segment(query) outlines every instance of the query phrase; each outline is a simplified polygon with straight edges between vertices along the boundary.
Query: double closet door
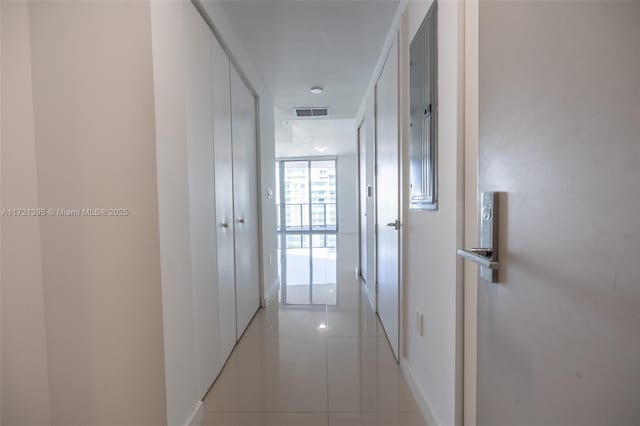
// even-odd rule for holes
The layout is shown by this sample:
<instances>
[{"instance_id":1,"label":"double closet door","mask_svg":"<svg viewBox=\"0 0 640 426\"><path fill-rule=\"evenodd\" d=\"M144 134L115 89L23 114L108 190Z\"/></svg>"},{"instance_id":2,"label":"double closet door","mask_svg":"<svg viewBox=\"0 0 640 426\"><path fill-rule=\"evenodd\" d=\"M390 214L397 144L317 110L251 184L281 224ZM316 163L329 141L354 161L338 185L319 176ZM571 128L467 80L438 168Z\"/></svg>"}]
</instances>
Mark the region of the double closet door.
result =
<instances>
[{"instance_id":1,"label":"double closet door","mask_svg":"<svg viewBox=\"0 0 640 426\"><path fill-rule=\"evenodd\" d=\"M219 44L215 42L213 47L214 109L214 143L218 270L218 308L220 324L220 343L223 362L228 357L236 342L243 333L260 304L258 233L258 204L255 99L234 68Z\"/></svg>"},{"instance_id":2,"label":"double closet door","mask_svg":"<svg viewBox=\"0 0 640 426\"><path fill-rule=\"evenodd\" d=\"M236 307L234 229L235 218L234 214L233 167L231 112L230 65L227 56L215 39L212 50L213 78L213 108L215 190L218 281L218 311L220 335L220 350L223 363L229 355L235 344L237 336L236 323Z\"/></svg>"},{"instance_id":3,"label":"double closet door","mask_svg":"<svg viewBox=\"0 0 640 426\"><path fill-rule=\"evenodd\" d=\"M238 339L243 333L260 304L259 275L259 249L256 125L255 98L229 60L226 54L205 22L193 6L189 3L186 22L188 60L187 69L187 124L191 242L193 312L196 360L198 364L198 385L203 395L215 379Z\"/></svg>"}]
</instances>

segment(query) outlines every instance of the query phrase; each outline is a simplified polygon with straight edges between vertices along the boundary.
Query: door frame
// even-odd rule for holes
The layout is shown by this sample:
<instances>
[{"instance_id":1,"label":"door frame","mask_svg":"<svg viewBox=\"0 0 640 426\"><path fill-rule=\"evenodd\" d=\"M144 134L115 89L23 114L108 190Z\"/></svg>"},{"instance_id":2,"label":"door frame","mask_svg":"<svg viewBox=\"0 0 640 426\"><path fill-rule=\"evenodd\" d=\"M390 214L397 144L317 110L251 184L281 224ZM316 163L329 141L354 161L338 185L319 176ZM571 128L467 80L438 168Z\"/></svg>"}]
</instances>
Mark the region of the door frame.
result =
<instances>
[{"instance_id":1,"label":"door frame","mask_svg":"<svg viewBox=\"0 0 640 426\"><path fill-rule=\"evenodd\" d=\"M479 136L479 111L478 107L479 95L478 90L479 76L479 0L464 1L464 233L463 238L465 247L478 247L478 208L479 198L478 190ZM477 303L478 267L472 262L464 262L463 275L464 290L463 371L463 425L476 426L477 382Z\"/></svg>"},{"instance_id":2,"label":"door frame","mask_svg":"<svg viewBox=\"0 0 640 426\"><path fill-rule=\"evenodd\" d=\"M362 285L367 283L362 273L363 269L363 264L362 260L363 256L362 237L362 215L363 207L361 202L362 181L362 150L363 142L362 133L367 130L363 127L366 125L366 118L363 118L357 126L356 130L357 156L357 177L358 199L358 279ZM364 252L364 256L367 255L366 251L367 245L365 243ZM366 177L366 156L365 159L365 167L364 172ZM366 219L364 224L365 228L365 237L366 235ZM364 183L366 186L366 180L365 178Z\"/></svg>"}]
</instances>

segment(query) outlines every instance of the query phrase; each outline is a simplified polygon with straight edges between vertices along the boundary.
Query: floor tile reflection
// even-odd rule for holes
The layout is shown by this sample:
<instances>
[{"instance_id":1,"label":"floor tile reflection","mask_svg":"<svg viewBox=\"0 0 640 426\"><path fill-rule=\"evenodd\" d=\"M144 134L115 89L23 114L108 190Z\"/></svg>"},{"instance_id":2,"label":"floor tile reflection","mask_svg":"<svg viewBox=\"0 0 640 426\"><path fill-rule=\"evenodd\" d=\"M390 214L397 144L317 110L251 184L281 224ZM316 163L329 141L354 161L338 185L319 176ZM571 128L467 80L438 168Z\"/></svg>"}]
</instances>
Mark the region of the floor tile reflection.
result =
<instances>
[{"instance_id":1,"label":"floor tile reflection","mask_svg":"<svg viewBox=\"0 0 640 426\"><path fill-rule=\"evenodd\" d=\"M318 425L425 426L424 421L399 367L394 358L378 319L354 276L356 236L339 236L338 242L336 304L291 305L281 304L274 300L268 307L259 311L235 349L218 379L205 399L203 426Z\"/></svg>"},{"instance_id":2,"label":"floor tile reflection","mask_svg":"<svg viewBox=\"0 0 640 426\"><path fill-rule=\"evenodd\" d=\"M357 412L355 413L329 413L329 426L424 426L425 423L420 413L393 412L373 413L365 413Z\"/></svg>"},{"instance_id":3,"label":"floor tile reflection","mask_svg":"<svg viewBox=\"0 0 640 426\"><path fill-rule=\"evenodd\" d=\"M282 234L279 237L278 261L281 284L279 299L281 303L289 305L336 305L338 301L337 286L338 279L337 242L337 233L304 232Z\"/></svg>"},{"instance_id":4,"label":"floor tile reflection","mask_svg":"<svg viewBox=\"0 0 640 426\"><path fill-rule=\"evenodd\" d=\"M327 402L327 368L326 339L319 337L308 338L300 337L284 337L270 338L243 338L239 344L204 402L205 411L258 412L326 412Z\"/></svg>"},{"instance_id":5,"label":"floor tile reflection","mask_svg":"<svg viewBox=\"0 0 640 426\"><path fill-rule=\"evenodd\" d=\"M326 426L328 423L328 413L229 413L207 412L204 416L202 426L303 426Z\"/></svg>"},{"instance_id":6,"label":"floor tile reflection","mask_svg":"<svg viewBox=\"0 0 640 426\"><path fill-rule=\"evenodd\" d=\"M279 310L276 305L276 308L261 309L257 314L245 333L245 337L291 337L326 336L327 326L327 316L326 307L324 306L281 306Z\"/></svg>"}]
</instances>

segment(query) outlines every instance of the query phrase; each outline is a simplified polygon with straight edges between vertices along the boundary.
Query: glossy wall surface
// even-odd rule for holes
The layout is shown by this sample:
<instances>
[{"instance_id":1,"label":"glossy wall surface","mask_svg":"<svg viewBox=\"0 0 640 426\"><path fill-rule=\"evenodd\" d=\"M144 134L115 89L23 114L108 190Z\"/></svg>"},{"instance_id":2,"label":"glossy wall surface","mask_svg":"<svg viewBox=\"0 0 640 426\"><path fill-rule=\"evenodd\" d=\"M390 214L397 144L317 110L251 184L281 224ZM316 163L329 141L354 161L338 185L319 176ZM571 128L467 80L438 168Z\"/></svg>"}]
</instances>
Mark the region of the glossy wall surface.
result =
<instances>
[{"instance_id":1,"label":"glossy wall surface","mask_svg":"<svg viewBox=\"0 0 640 426\"><path fill-rule=\"evenodd\" d=\"M149 3L143 2L1 2L2 154L2 208L84 209L109 208L128 209L128 214L119 216L56 215L2 218L2 425L140 424L159 425L166 424L162 318L154 125L154 104Z\"/></svg>"}]
</instances>

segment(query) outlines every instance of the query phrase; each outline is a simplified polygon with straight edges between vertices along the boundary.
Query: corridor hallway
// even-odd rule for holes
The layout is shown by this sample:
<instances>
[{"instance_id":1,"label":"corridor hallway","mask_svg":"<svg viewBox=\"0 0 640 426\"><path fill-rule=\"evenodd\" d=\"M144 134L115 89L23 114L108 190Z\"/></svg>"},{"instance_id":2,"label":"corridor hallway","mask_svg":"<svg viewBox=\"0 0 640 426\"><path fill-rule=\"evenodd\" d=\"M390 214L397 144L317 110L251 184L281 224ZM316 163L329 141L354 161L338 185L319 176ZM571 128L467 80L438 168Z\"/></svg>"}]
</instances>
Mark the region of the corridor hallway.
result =
<instances>
[{"instance_id":1,"label":"corridor hallway","mask_svg":"<svg viewBox=\"0 0 640 426\"><path fill-rule=\"evenodd\" d=\"M388 344L382 327L354 276L353 270L357 254L357 235L338 234L337 276L337 305L283 305L272 299L268 307L260 309L247 330L236 346L223 370L204 400L204 413L203 426L314 426L318 425L417 426L425 425L416 403Z\"/></svg>"}]
</instances>

